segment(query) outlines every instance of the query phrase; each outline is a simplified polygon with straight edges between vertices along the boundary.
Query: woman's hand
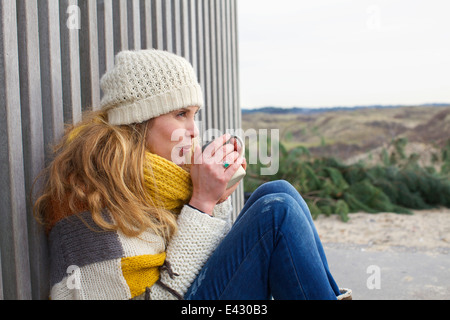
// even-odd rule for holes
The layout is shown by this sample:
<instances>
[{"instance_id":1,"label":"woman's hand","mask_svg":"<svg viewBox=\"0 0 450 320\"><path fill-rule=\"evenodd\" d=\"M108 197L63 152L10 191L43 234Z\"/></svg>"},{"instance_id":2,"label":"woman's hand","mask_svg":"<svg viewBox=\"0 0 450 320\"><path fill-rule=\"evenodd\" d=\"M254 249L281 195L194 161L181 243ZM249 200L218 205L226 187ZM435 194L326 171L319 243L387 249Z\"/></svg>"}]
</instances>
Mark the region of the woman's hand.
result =
<instances>
[{"instance_id":1,"label":"woman's hand","mask_svg":"<svg viewBox=\"0 0 450 320\"><path fill-rule=\"evenodd\" d=\"M233 144L225 144L231 137L228 133L215 140L209 145L205 149L202 154L201 146L197 145L192 156L191 163L192 163L190 171L193 185L193 194L189 203L191 205L206 213L211 215L214 207L229 191L226 192L226 186L238 169L240 165L244 162L244 158L240 157L238 152L234 151L235 147ZM230 166L226 169L223 164L226 161ZM227 190L236 189L237 185Z\"/></svg>"},{"instance_id":2,"label":"woman's hand","mask_svg":"<svg viewBox=\"0 0 450 320\"><path fill-rule=\"evenodd\" d=\"M234 185L227 189L226 190L217 203L218 204L224 202L237 188L242 181L243 180L241 180ZM242 168L243 167L245 171L247 167L246 159L244 158L243 158L244 160L242 164Z\"/></svg>"},{"instance_id":3,"label":"woman's hand","mask_svg":"<svg viewBox=\"0 0 450 320\"><path fill-rule=\"evenodd\" d=\"M240 181L234 185L227 189L217 203L219 203L218 204L223 202L236 190L239 185ZM242 146L241 147L237 140L238 139L232 138L231 140L234 145L234 150L239 153L240 155ZM247 163L245 158L243 158L242 168L243 167L245 171L247 167Z\"/></svg>"}]
</instances>

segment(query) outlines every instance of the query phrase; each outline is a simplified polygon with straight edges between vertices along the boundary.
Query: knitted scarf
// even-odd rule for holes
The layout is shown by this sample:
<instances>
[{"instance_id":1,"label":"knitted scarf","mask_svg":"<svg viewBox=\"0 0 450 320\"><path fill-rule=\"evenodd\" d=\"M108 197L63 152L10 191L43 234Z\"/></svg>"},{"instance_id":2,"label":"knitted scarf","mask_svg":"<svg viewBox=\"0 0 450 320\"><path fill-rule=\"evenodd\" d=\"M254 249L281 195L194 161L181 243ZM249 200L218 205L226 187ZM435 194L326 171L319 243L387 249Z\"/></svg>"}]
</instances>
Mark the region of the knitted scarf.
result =
<instances>
[{"instance_id":1,"label":"knitted scarf","mask_svg":"<svg viewBox=\"0 0 450 320\"><path fill-rule=\"evenodd\" d=\"M145 157L144 174L144 184L150 198L156 207L159 207L173 212L179 214L183 206L188 203L192 195L192 182L189 172L172 162L155 154L146 151Z\"/></svg>"}]
</instances>

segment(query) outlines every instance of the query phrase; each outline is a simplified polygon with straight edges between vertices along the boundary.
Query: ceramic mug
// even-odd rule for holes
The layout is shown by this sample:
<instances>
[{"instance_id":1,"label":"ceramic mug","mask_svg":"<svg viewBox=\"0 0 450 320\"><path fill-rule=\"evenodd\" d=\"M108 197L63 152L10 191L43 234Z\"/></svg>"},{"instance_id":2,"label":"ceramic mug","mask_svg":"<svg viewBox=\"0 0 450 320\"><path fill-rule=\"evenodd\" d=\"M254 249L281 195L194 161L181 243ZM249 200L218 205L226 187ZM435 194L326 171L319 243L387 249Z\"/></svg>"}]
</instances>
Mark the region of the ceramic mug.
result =
<instances>
[{"instance_id":1,"label":"ceramic mug","mask_svg":"<svg viewBox=\"0 0 450 320\"><path fill-rule=\"evenodd\" d=\"M233 186L237 183L242 179L243 179L246 174L246 172L242 166L241 165L228 183L227 185L227 189ZM232 140L231 139L235 138L241 146L241 149L239 155L240 157L245 156L245 145L243 141L239 136L233 135L226 143L226 144L230 142ZM202 148L202 153L204 150L214 139L213 140L205 144ZM192 152L195 148L195 145L198 141L194 141L192 149ZM188 156L190 160L191 155L188 155Z\"/></svg>"},{"instance_id":2,"label":"ceramic mug","mask_svg":"<svg viewBox=\"0 0 450 320\"><path fill-rule=\"evenodd\" d=\"M237 183L242 179L243 179L246 174L246 172L242 166L239 166L238 170L236 172L228 183L227 188L227 189L231 187ZM241 157L245 156L245 145L242 139L238 136L235 135L230 138L230 140L226 142L229 143L231 139L235 138L239 143L241 145L241 149L239 155Z\"/></svg>"}]
</instances>

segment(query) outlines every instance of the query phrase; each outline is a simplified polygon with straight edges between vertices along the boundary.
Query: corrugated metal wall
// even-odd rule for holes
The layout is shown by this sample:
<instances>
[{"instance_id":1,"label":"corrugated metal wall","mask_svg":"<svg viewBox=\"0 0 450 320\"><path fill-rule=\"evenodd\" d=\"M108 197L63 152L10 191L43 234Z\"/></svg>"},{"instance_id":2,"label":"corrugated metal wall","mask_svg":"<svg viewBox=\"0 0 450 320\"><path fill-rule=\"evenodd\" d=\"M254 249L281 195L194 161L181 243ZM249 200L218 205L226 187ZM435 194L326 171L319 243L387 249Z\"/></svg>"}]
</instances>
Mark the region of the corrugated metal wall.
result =
<instances>
[{"instance_id":1,"label":"corrugated metal wall","mask_svg":"<svg viewBox=\"0 0 450 320\"><path fill-rule=\"evenodd\" d=\"M114 65L114 55L120 50L154 48L167 50L186 57L194 65L205 94L206 106L200 114L201 131L213 128L225 133L227 129L241 128L239 100L237 29L237 0L6 0L0 0L0 180L0 299L48 299L47 256L47 243L40 227L33 219L29 196L33 180L46 164L49 145L62 135L65 123L80 121L83 110L98 107L101 96L99 81L102 74ZM238 212L243 204L243 191L241 186L233 200Z\"/></svg>"}]
</instances>

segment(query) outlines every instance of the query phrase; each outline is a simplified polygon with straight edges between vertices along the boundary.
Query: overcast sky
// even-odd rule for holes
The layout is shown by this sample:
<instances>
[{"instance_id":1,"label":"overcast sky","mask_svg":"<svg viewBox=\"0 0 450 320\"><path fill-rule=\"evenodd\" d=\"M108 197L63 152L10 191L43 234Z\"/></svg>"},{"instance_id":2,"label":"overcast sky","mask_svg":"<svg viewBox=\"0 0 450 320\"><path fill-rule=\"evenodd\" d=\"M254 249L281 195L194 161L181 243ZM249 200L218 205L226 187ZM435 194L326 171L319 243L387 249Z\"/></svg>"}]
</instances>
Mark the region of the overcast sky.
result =
<instances>
[{"instance_id":1,"label":"overcast sky","mask_svg":"<svg viewBox=\"0 0 450 320\"><path fill-rule=\"evenodd\" d=\"M238 0L241 107L248 108L267 106L298 107L344 106L383 104L419 104L441 102L450 103L450 0Z\"/></svg>"}]
</instances>

